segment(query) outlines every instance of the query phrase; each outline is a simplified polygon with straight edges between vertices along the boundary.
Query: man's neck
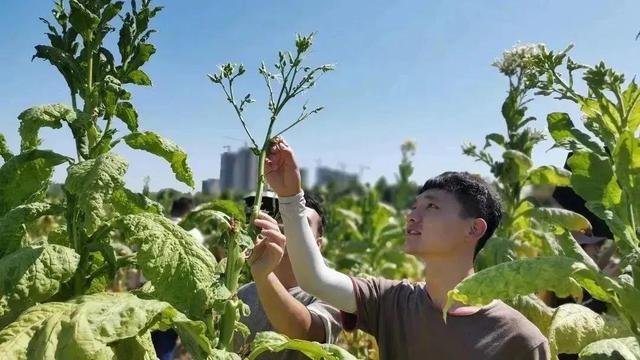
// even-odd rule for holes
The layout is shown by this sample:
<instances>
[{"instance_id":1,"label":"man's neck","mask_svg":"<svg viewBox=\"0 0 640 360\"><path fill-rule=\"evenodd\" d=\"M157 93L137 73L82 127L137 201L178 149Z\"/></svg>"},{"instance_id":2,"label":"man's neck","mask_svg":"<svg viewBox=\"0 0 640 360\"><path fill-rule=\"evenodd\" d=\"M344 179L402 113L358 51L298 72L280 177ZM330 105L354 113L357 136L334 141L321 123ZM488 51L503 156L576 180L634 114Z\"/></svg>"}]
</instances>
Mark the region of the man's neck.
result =
<instances>
[{"instance_id":1,"label":"man's neck","mask_svg":"<svg viewBox=\"0 0 640 360\"><path fill-rule=\"evenodd\" d=\"M425 266L426 289L433 303L439 308L443 309L447 301L447 293L454 288L465 278L474 273L473 264L473 258L468 256L450 257L444 257L431 256L423 258ZM454 310L464 306L458 303L453 305L451 309Z\"/></svg>"},{"instance_id":2,"label":"man's neck","mask_svg":"<svg viewBox=\"0 0 640 360\"><path fill-rule=\"evenodd\" d=\"M274 273L279 280L282 284L287 290L292 288L298 286L297 280L296 279L289 258L286 254L281 260L279 264L274 271Z\"/></svg>"}]
</instances>

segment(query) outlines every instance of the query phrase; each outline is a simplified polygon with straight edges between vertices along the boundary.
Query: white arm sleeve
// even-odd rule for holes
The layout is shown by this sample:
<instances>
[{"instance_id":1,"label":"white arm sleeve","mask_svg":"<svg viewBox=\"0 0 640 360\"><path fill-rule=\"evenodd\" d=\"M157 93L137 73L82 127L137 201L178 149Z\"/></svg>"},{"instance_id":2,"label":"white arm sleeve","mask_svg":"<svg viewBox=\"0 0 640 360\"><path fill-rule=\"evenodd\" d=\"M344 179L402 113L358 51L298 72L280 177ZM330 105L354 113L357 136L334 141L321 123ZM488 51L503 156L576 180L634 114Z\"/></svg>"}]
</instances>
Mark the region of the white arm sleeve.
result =
<instances>
[{"instance_id":1,"label":"white arm sleeve","mask_svg":"<svg viewBox=\"0 0 640 360\"><path fill-rule=\"evenodd\" d=\"M352 281L348 276L328 267L325 263L305 215L305 200L302 192L293 196L279 198L279 208L283 221L285 234L287 241L287 249L295 276L301 288L312 295L345 312L355 313L357 309L356 301Z\"/></svg>"}]
</instances>

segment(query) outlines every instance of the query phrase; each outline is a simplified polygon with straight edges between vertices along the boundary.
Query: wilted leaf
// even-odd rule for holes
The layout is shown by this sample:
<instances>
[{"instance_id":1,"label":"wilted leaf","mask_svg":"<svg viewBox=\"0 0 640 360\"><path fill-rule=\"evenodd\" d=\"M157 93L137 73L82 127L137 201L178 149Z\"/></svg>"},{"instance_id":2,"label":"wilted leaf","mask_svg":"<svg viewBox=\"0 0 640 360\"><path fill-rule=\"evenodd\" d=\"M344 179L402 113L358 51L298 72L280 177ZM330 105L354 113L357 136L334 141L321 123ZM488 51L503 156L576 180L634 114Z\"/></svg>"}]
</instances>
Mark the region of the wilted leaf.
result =
<instances>
[{"instance_id":1,"label":"wilted leaf","mask_svg":"<svg viewBox=\"0 0 640 360\"><path fill-rule=\"evenodd\" d=\"M0 134L0 157L2 157L5 162L9 160L13 155L9 148L5 138L4 135Z\"/></svg>"},{"instance_id":2,"label":"wilted leaf","mask_svg":"<svg viewBox=\"0 0 640 360\"><path fill-rule=\"evenodd\" d=\"M626 337L628 338L611 339L601 340L590 344L581 351L579 355L579 359L584 360L637 360L639 359L637 355L640 354L640 347L637 338L633 337Z\"/></svg>"},{"instance_id":3,"label":"wilted leaf","mask_svg":"<svg viewBox=\"0 0 640 360\"><path fill-rule=\"evenodd\" d=\"M523 216L531 217L541 222L555 225L570 231L582 231L591 229L591 225L585 217L572 211L558 208L539 207L530 209L524 212Z\"/></svg>"},{"instance_id":4,"label":"wilted leaf","mask_svg":"<svg viewBox=\"0 0 640 360\"><path fill-rule=\"evenodd\" d=\"M114 191L113 194L111 203L113 206L115 211L122 215L137 214L145 212L162 215L164 210L161 204L148 198L144 194L135 193L125 188L121 188Z\"/></svg>"},{"instance_id":5,"label":"wilted leaf","mask_svg":"<svg viewBox=\"0 0 640 360\"><path fill-rule=\"evenodd\" d=\"M215 269L216 262L211 253L195 241L189 233L162 216L144 213L146 214L130 215L120 218L115 226L121 230L128 243L140 245L137 255L138 261L145 275L153 284L158 298L170 303L193 318L202 319L207 309L212 306L215 299L214 287L217 277Z\"/></svg>"},{"instance_id":6,"label":"wilted leaf","mask_svg":"<svg viewBox=\"0 0 640 360\"><path fill-rule=\"evenodd\" d=\"M48 105L33 107L22 112L18 117L21 122L19 130L22 139L21 148L22 152L36 148L39 144L38 132L40 128L47 127L56 129L62 127L62 122L71 116L75 116L74 110L66 105L58 104Z\"/></svg>"},{"instance_id":7,"label":"wilted leaf","mask_svg":"<svg viewBox=\"0 0 640 360\"><path fill-rule=\"evenodd\" d=\"M571 174L569 171L553 166L545 165L530 170L527 176L528 182L533 185L543 185L566 186L570 186L570 178Z\"/></svg>"},{"instance_id":8,"label":"wilted leaf","mask_svg":"<svg viewBox=\"0 0 640 360\"><path fill-rule=\"evenodd\" d=\"M81 358L94 359L113 358L114 354L122 354L128 348L131 352L127 359L137 353L143 355L154 354L148 335L149 330L166 330L173 327L190 327L191 331L179 333L191 344L198 344L202 354L211 353L211 343L206 337L204 324L187 319L184 315L178 312L168 303L155 300L144 300L127 293L101 293L77 298L67 303L49 303L34 306L23 313L16 321L0 332L0 350L10 351L17 359L72 359ZM194 359L203 359L206 357L197 357Z\"/></svg>"},{"instance_id":9,"label":"wilted leaf","mask_svg":"<svg viewBox=\"0 0 640 360\"><path fill-rule=\"evenodd\" d=\"M316 342L294 339L290 339L283 335L273 332L259 332L256 336L252 344L253 349L248 358L250 360L256 359L261 354L265 352L279 352L285 350L294 350L302 353L312 359L340 360L345 359L356 359L355 357L337 345L329 344L321 344Z\"/></svg>"},{"instance_id":10,"label":"wilted leaf","mask_svg":"<svg viewBox=\"0 0 640 360\"><path fill-rule=\"evenodd\" d=\"M22 311L39 302L43 302L58 292L61 284L69 280L75 272L80 259L79 255L75 253L73 249L56 245L48 245L41 247L27 247L16 251L11 254L0 259L0 328L15 319Z\"/></svg>"},{"instance_id":11,"label":"wilted leaf","mask_svg":"<svg viewBox=\"0 0 640 360\"><path fill-rule=\"evenodd\" d=\"M590 136L575 128L568 114L559 112L549 113L547 117L548 127L550 133L557 145L562 146L570 150L589 150L599 155L605 155L603 148L598 143L593 141Z\"/></svg>"},{"instance_id":12,"label":"wilted leaf","mask_svg":"<svg viewBox=\"0 0 640 360\"><path fill-rule=\"evenodd\" d=\"M71 159L62 155L50 151L36 150L31 150L10 158L0 169L0 217L14 207L27 203L41 200L46 192L54 167L63 163L71 161Z\"/></svg>"},{"instance_id":13,"label":"wilted leaf","mask_svg":"<svg viewBox=\"0 0 640 360\"><path fill-rule=\"evenodd\" d=\"M120 119L126 124L129 131L134 132L138 130L138 116L137 112L133 106L130 102L119 102L116 106L116 110L115 112L116 116Z\"/></svg>"},{"instance_id":14,"label":"wilted leaf","mask_svg":"<svg viewBox=\"0 0 640 360\"><path fill-rule=\"evenodd\" d=\"M526 295L543 290L550 290L555 292L558 297L573 296L579 298L583 295L581 286L587 287L595 298L605 297L606 291L598 287L596 274L583 263L567 257L557 256L524 259L500 264L486 269L469 276L448 293L448 301L443 311L444 316L452 304L456 301L471 305L485 305L497 298L507 300L519 295Z\"/></svg>"},{"instance_id":15,"label":"wilted leaf","mask_svg":"<svg viewBox=\"0 0 640 360\"><path fill-rule=\"evenodd\" d=\"M124 183L124 175L127 169L127 162L121 157L110 152L92 160L88 160L72 166L68 168L68 176L65 183L65 189L70 193L77 197L77 204L83 215L80 223L81 228L86 231L87 235L91 235L102 223L109 218L109 204L112 198L114 192L122 187Z\"/></svg>"},{"instance_id":16,"label":"wilted leaf","mask_svg":"<svg viewBox=\"0 0 640 360\"><path fill-rule=\"evenodd\" d=\"M586 307L578 304L564 304L557 308L553 315L549 330L549 339L553 357L559 353L574 354L579 353L585 346L596 341L604 339L631 335L630 331L620 319L606 314L602 315L598 314Z\"/></svg>"},{"instance_id":17,"label":"wilted leaf","mask_svg":"<svg viewBox=\"0 0 640 360\"><path fill-rule=\"evenodd\" d=\"M132 133L124 137L125 142L131 147L135 149L143 150L161 157L170 163L172 169L178 180L192 187L194 186L191 170L187 163L187 155L179 146L167 139L162 137L155 133L151 132L143 132L141 133Z\"/></svg>"},{"instance_id":18,"label":"wilted leaf","mask_svg":"<svg viewBox=\"0 0 640 360\"><path fill-rule=\"evenodd\" d=\"M25 205L21 205L11 210L0 218L0 258L5 255L14 251L21 247L28 245L26 241L27 230L26 226L44 215L50 215L59 214L64 210L62 207L46 203L33 203Z\"/></svg>"}]
</instances>

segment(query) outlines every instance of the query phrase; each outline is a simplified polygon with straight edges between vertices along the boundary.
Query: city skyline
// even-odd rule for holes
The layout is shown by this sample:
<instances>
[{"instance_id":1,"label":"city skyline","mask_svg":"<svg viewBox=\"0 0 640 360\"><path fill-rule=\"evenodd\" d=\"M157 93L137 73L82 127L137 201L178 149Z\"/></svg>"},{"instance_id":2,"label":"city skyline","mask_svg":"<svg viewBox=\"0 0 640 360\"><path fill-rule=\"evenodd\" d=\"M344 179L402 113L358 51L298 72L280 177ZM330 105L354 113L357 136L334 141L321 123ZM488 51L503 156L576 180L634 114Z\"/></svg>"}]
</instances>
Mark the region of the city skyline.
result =
<instances>
[{"instance_id":1,"label":"city skyline","mask_svg":"<svg viewBox=\"0 0 640 360\"><path fill-rule=\"evenodd\" d=\"M201 185L200 192L207 194L214 193L218 193L230 190L236 192L249 192L255 190L255 186L257 179L257 158L253 153L249 147L246 145L235 150L229 146L225 146L225 151L220 154L220 172L218 178L208 178L201 181ZM307 167L300 167L301 178L303 187L310 186L323 186L330 182L335 182L341 185L345 185L350 181L359 181L359 175L347 172L344 168L338 169L321 165L318 163L315 169L316 174L312 183L309 177L309 172Z\"/></svg>"}]
</instances>

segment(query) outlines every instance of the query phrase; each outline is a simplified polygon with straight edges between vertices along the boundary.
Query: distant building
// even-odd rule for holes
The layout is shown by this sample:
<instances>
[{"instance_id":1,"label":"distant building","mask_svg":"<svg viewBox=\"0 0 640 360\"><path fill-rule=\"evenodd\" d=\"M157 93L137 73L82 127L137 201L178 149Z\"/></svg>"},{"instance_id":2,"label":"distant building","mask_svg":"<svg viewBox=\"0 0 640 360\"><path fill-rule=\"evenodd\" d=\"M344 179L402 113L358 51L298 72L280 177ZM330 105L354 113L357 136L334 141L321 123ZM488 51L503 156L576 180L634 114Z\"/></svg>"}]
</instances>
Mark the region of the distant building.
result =
<instances>
[{"instance_id":1,"label":"distant building","mask_svg":"<svg viewBox=\"0 0 640 360\"><path fill-rule=\"evenodd\" d=\"M254 190L257 182L258 168L258 159L249 147L243 147L236 152L226 151L221 156L220 179L220 191L224 191L229 190L239 192L246 192Z\"/></svg>"},{"instance_id":2,"label":"distant building","mask_svg":"<svg viewBox=\"0 0 640 360\"><path fill-rule=\"evenodd\" d=\"M202 188L201 192L204 194L219 194L221 191L220 180L218 179L208 179L203 181L202 182Z\"/></svg>"},{"instance_id":3,"label":"distant building","mask_svg":"<svg viewBox=\"0 0 640 360\"><path fill-rule=\"evenodd\" d=\"M302 187L305 188L307 187L308 181L308 169L304 168L300 168L301 182Z\"/></svg>"},{"instance_id":4,"label":"distant building","mask_svg":"<svg viewBox=\"0 0 640 360\"><path fill-rule=\"evenodd\" d=\"M330 168L323 166L321 166L316 169L316 186L324 186L330 183L332 183L339 188L343 188L348 186L348 184L358 181L358 175L349 173L345 171Z\"/></svg>"},{"instance_id":5,"label":"distant building","mask_svg":"<svg viewBox=\"0 0 640 360\"><path fill-rule=\"evenodd\" d=\"M235 153L228 151L221 154L221 161L220 174L219 178L221 191L224 191L233 188L234 171L233 171L235 163Z\"/></svg>"}]
</instances>

